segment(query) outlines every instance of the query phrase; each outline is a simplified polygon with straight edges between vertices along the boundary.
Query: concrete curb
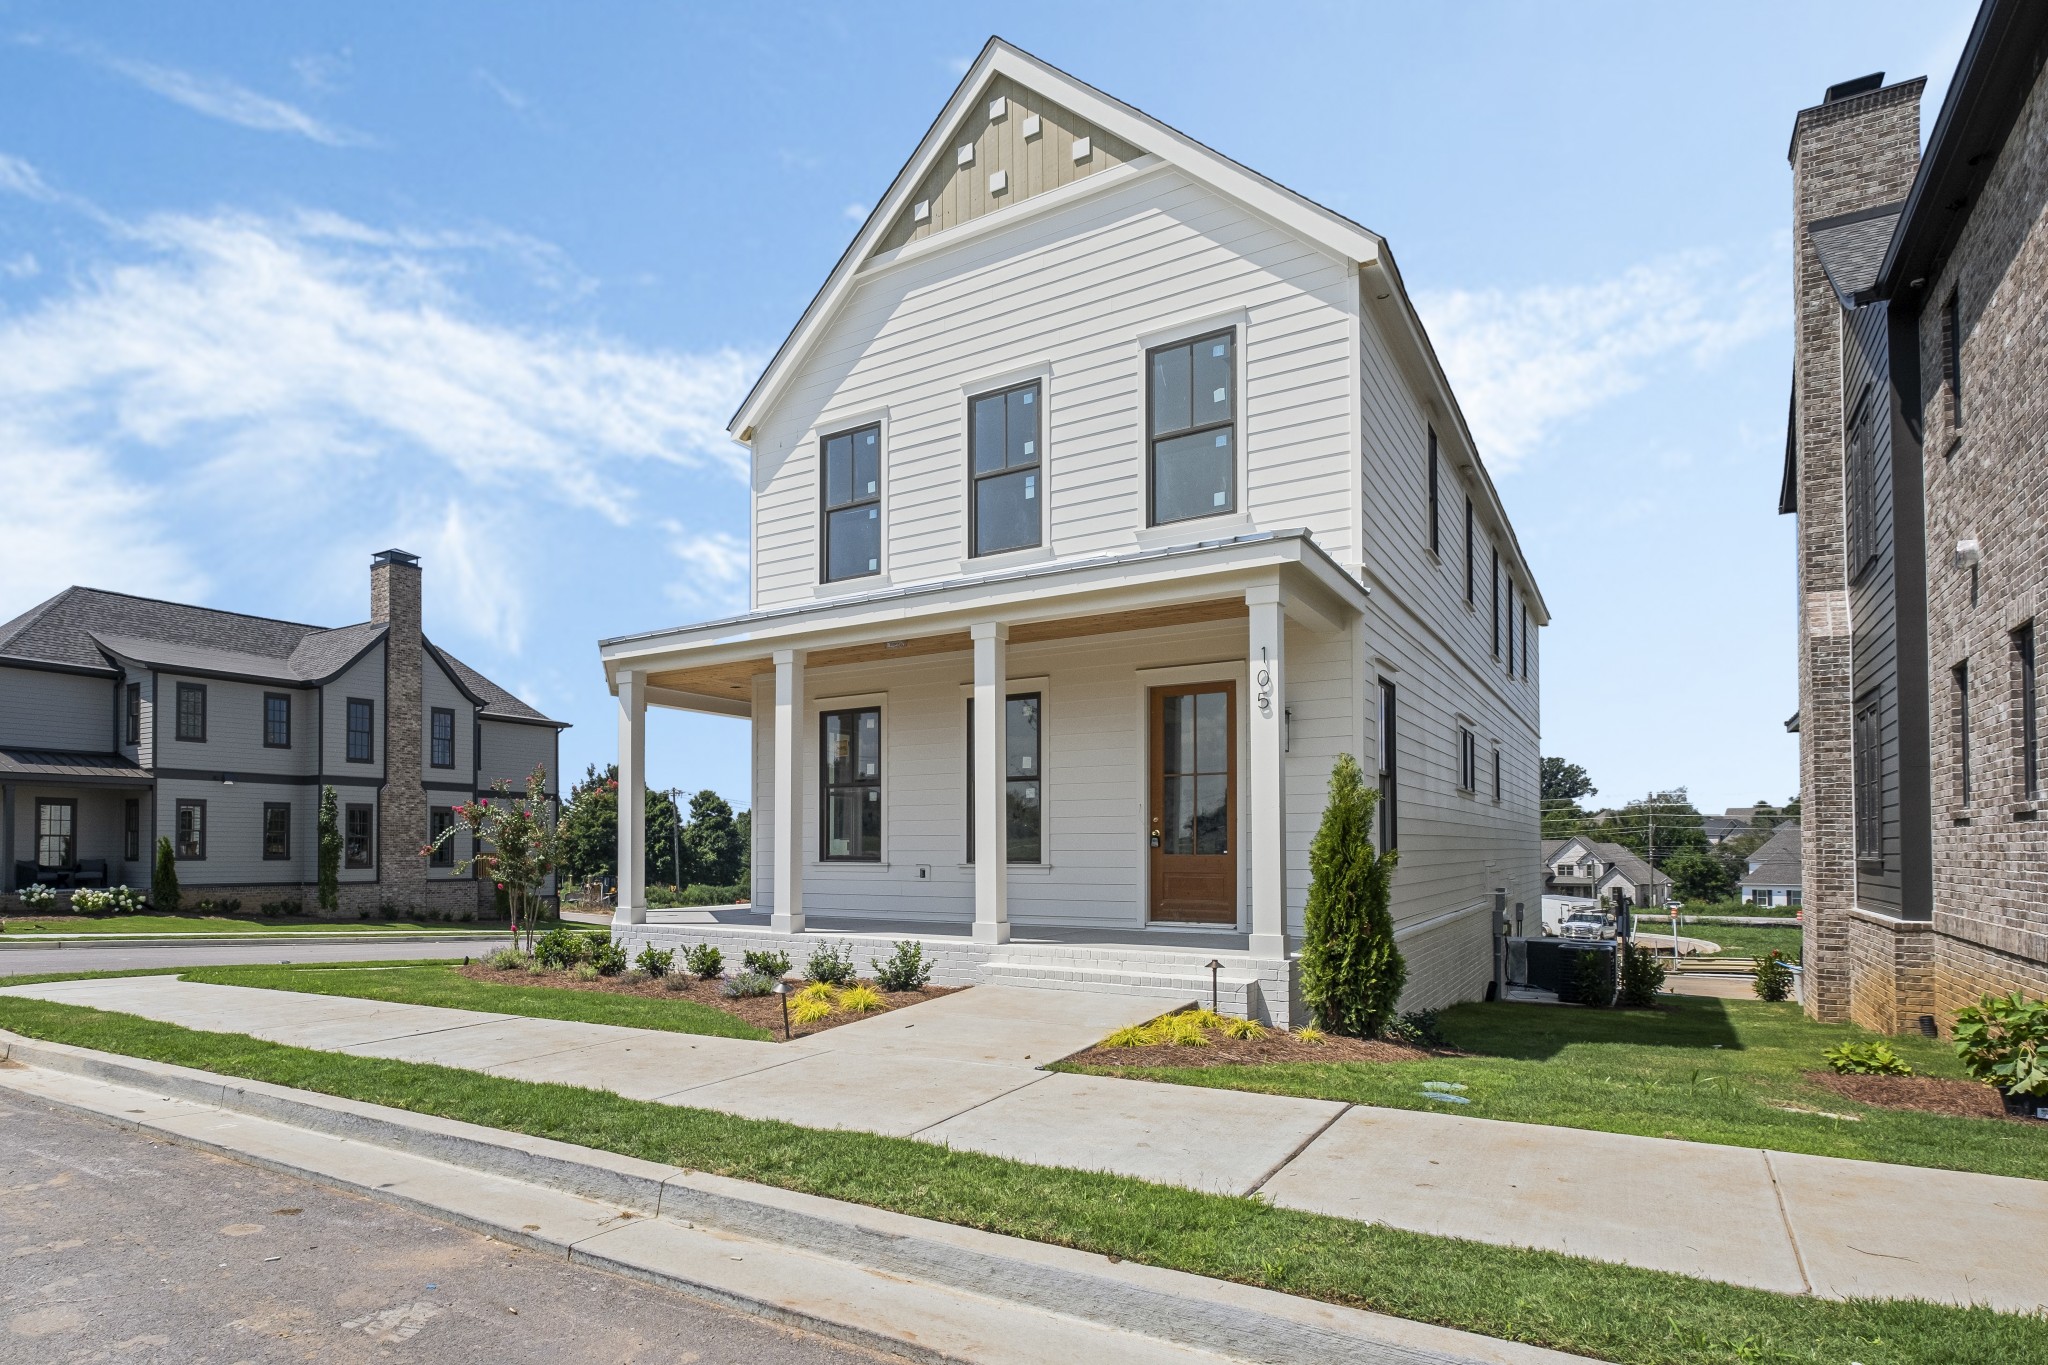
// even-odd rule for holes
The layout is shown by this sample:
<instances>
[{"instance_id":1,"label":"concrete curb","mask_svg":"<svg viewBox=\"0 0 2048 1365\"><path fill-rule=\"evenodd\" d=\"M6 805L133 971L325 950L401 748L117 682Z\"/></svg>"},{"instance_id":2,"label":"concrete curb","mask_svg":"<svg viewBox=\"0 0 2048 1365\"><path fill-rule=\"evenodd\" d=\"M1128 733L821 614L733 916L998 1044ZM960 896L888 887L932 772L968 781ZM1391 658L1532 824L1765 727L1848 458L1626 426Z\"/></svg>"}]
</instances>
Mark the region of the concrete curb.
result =
<instances>
[{"instance_id":1,"label":"concrete curb","mask_svg":"<svg viewBox=\"0 0 2048 1365\"><path fill-rule=\"evenodd\" d=\"M0 950L62 949L98 947L180 946L190 944L366 944L490 942L509 937L509 933L471 931L421 934L334 934L308 933L194 934L42 936L0 934Z\"/></svg>"},{"instance_id":2,"label":"concrete curb","mask_svg":"<svg viewBox=\"0 0 2048 1365\"><path fill-rule=\"evenodd\" d=\"M1323 1365L1332 1360L1384 1362L1390 1365L1525 1365L1574 1359L1559 1353L1278 1293L703 1173L521 1134L264 1083L0 1033L0 1060L225 1110L612 1205L655 1219L701 1225L878 1272L1228 1357L1284 1365ZM576 1259L843 1339L922 1359L957 1360L910 1339L876 1340L869 1329L824 1312L763 1300L576 1246L544 1243ZM450 1212L386 1190L251 1156L205 1139L170 1133L171 1138L447 1218ZM535 1244L521 1232L454 1217L486 1235ZM89 1107L44 1097L49 1103L139 1126Z\"/></svg>"}]
</instances>

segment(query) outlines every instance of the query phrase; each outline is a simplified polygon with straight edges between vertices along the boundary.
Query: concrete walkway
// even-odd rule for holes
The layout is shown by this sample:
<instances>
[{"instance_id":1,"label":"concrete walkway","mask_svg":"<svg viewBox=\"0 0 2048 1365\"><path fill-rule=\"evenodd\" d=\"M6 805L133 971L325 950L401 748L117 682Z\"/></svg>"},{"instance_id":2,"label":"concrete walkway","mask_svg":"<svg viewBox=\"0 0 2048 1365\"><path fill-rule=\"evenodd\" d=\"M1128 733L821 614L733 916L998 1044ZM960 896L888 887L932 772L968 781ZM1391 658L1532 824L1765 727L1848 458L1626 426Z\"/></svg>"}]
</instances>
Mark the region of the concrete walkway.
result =
<instances>
[{"instance_id":1,"label":"concrete walkway","mask_svg":"<svg viewBox=\"0 0 2048 1365\"><path fill-rule=\"evenodd\" d=\"M355 1055L422 1061L823 1128L854 1128L929 1141L1048 1166L1097 1169L1428 1233L1545 1249L1783 1292L1840 1297L1915 1297L2033 1312L2048 1304L2048 1282L2035 1261L2039 1228L2048 1224L2048 1183L1248 1093L1045 1072L1037 1068L1159 1010L1156 1000L984 986L783 1045L152 978L85 980L8 988L7 992Z\"/></svg>"}]
</instances>

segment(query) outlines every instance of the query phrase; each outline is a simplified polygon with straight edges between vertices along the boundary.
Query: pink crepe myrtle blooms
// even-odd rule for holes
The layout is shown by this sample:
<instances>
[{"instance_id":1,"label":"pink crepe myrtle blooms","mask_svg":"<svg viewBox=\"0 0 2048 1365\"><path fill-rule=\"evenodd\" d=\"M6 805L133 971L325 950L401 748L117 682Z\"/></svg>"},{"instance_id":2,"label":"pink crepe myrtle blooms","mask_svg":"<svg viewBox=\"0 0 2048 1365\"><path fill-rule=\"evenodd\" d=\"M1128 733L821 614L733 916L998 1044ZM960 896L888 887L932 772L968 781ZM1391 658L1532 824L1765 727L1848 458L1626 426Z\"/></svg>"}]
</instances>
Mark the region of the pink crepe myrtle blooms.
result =
<instances>
[{"instance_id":1,"label":"pink crepe myrtle blooms","mask_svg":"<svg viewBox=\"0 0 2048 1365\"><path fill-rule=\"evenodd\" d=\"M502 779L492 785L496 801L482 800L453 806L455 822L422 851L427 857L462 830L471 835L472 856L457 862L457 872L479 872L508 893L512 906L515 941L522 933L529 950L535 936L541 903L540 889L557 868L560 856L560 832L552 802L545 796L545 768L537 765L528 777L523 799L516 799L509 783Z\"/></svg>"}]
</instances>

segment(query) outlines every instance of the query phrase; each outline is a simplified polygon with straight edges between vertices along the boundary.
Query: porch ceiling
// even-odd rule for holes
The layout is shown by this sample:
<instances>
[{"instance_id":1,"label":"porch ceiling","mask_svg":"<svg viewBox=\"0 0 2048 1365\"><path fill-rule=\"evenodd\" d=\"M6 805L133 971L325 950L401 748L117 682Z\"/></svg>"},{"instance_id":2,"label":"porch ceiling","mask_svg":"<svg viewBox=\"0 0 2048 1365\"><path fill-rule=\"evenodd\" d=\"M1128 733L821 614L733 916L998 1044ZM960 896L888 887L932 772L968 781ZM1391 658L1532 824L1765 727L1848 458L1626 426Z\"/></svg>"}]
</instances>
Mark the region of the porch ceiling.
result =
<instances>
[{"instance_id":1,"label":"porch ceiling","mask_svg":"<svg viewBox=\"0 0 2048 1365\"><path fill-rule=\"evenodd\" d=\"M1056 640L1248 618L1248 609L1242 595L1053 619L1016 623L1009 632L1012 646ZM649 673L647 681L651 688L730 700L751 702L754 677L773 673L772 649L766 646L758 656L712 664ZM949 630L922 636L908 635L900 640L817 649L807 655L807 666L818 668L964 652L973 647L969 631Z\"/></svg>"}]
</instances>

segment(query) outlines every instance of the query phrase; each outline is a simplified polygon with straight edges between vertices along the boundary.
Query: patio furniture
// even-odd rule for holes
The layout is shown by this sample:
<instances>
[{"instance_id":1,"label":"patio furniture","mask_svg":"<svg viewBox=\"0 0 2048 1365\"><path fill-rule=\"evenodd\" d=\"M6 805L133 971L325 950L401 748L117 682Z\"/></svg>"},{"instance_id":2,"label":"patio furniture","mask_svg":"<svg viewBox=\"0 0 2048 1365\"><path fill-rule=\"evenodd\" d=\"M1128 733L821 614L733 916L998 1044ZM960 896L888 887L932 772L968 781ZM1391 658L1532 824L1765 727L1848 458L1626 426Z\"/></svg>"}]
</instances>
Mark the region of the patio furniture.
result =
<instances>
[{"instance_id":1,"label":"patio furniture","mask_svg":"<svg viewBox=\"0 0 2048 1365\"><path fill-rule=\"evenodd\" d=\"M12 885L18 889L37 883L39 867L32 861L16 859L13 865Z\"/></svg>"},{"instance_id":2,"label":"patio furniture","mask_svg":"<svg viewBox=\"0 0 2048 1365\"><path fill-rule=\"evenodd\" d=\"M71 873L71 885L76 886L93 886L103 888L109 886L107 861L103 859L81 859Z\"/></svg>"}]
</instances>

